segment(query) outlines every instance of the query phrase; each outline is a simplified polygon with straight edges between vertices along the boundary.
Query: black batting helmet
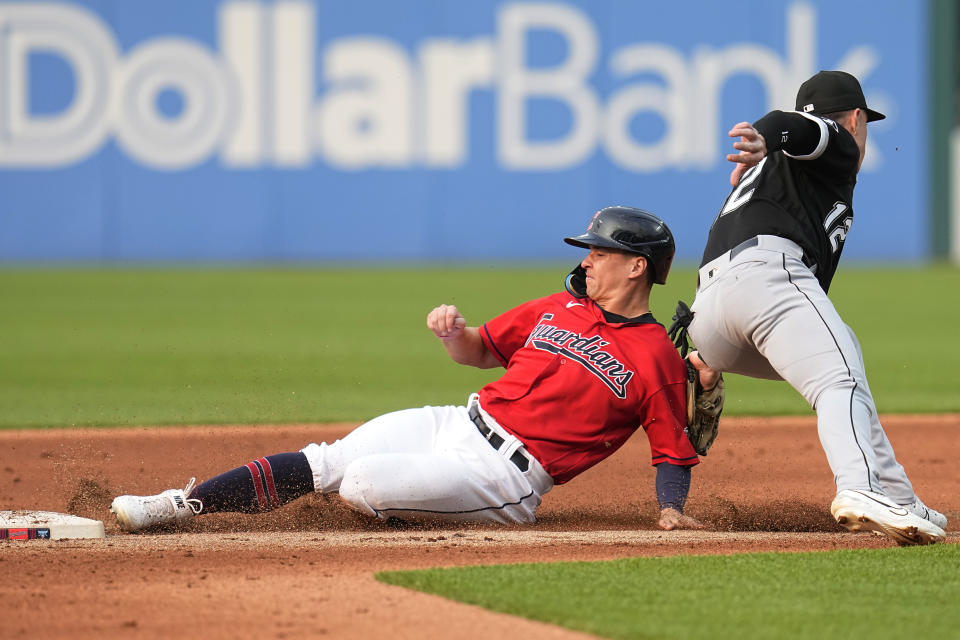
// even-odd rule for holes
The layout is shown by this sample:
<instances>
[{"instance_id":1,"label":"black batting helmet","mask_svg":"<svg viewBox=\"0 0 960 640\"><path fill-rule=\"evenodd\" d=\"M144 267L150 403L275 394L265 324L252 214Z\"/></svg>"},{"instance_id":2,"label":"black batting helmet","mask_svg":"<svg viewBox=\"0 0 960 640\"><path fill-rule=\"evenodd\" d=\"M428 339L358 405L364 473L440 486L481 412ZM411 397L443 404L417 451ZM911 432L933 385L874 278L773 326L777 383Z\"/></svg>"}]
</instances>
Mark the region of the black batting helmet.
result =
<instances>
[{"instance_id":1,"label":"black batting helmet","mask_svg":"<svg viewBox=\"0 0 960 640\"><path fill-rule=\"evenodd\" d=\"M658 284L665 284L675 252L675 243L672 234L666 224L654 214L636 208L621 206L611 206L600 210L592 218L587 231L582 235L564 238L565 242L571 245L584 248L595 246L617 249L644 256L652 272L653 281Z\"/></svg>"}]
</instances>

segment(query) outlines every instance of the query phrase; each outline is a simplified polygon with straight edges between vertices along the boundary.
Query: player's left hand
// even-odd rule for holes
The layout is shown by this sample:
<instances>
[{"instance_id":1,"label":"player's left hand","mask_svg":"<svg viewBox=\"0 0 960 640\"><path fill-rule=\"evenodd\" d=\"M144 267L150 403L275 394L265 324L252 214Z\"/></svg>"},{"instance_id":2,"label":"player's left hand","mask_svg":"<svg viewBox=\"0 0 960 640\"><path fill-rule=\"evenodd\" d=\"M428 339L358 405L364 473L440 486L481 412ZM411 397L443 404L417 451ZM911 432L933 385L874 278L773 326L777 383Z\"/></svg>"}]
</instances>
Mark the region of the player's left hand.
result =
<instances>
[{"instance_id":1,"label":"player's left hand","mask_svg":"<svg viewBox=\"0 0 960 640\"><path fill-rule=\"evenodd\" d=\"M664 530L685 529L705 529L704 525L694 518L683 514L679 511L671 507L661 509L658 525Z\"/></svg>"},{"instance_id":2,"label":"player's left hand","mask_svg":"<svg viewBox=\"0 0 960 640\"><path fill-rule=\"evenodd\" d=\"M730 131L728 135L733 138L740 137L739 141L732 145L739 153L727 154L726 159L737 164L730 176L730 186L736 186L745 172L751 167L759 163L767 153L765 138L748 122L742 122L735 125Z\"/></svg>"},{"instance_id":3,"label":"player's left hand","mask_svg":"<svg viewBox=\"0 0 960 640\"><path fill-rule=\"evenodd\" d=\"M453 340L459 337L464 331L466 324L465 319L456 306L443 304L435 308L428 314L426 322L427 326L436 336L442 340Z\"/></svg>"}]
</instances>

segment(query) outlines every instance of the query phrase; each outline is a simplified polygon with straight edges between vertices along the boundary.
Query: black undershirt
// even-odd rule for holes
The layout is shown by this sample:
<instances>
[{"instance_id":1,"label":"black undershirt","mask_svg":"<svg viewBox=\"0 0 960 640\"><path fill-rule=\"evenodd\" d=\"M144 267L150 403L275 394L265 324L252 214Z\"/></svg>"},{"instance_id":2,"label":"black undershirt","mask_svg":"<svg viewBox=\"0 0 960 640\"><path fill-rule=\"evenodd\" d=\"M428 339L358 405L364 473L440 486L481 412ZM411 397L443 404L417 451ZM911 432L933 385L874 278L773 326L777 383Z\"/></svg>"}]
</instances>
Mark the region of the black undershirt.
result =
<instances>
[{"instance_id":1,"label":"black undershirt","mask_svg":"<svg viewBox=\"0 0 960 640\"><path fill-rule=\"evenodd\" d=\"M648 312L632 318L628 318L605 310L598 305L604 316L605 320L609 323L651 324L659 324L654 317L651 312Z\"/></svg>"}]
</instances>

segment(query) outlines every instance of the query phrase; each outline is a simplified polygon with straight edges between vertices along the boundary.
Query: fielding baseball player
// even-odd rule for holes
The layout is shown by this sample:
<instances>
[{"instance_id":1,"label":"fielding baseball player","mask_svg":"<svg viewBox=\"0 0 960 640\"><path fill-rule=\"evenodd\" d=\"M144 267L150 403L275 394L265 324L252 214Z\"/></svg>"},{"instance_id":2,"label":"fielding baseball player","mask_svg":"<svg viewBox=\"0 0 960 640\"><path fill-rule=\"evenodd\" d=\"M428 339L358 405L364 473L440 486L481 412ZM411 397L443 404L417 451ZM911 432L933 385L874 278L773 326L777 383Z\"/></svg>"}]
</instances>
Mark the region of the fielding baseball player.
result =
<instances>
[{"instance_id":1,"label":"fielding baseball player","mask_svg":"<svg viewBox=\"0 0 960 640\"><path fill-rule=\"evenodd\" d=\"M651 448L662 529L700 526L696 520L682 513L690 485L690 469L699 460L686 433L686 368L663 328L648 311L652 284L665 282L674 254L674 240L667 226L651 213L627 207L610 207L597 212L585 234L564 241L590 250L582 262L584 291L559 293L531 301L476 327L469 327L456 306L442 305L429 312L427 324L455 362L482 368L505 367L504 374L469 397L466 406L431 406L400 411L374 418L335 443L310 444L300 451L263 457L184 490L172 489L155 496L118 496L110 506L122 528L130 532L218 511L258 512L271 509L311 492L336 493L352 508L381 519L531 523L542 496L556 484L563 484L616 451L639 427L645 429Z\"/></svg>"},{"instance_id":2,"label":"fielding baseball player","mask_svg":"<svg viewBox=\"0 0 960 640\"><path fill-rule=\"evenodd\" d=\"M865 151L868 123L886 116L868 108L858 80L844 71L821 71L800 86L794 112L772 111L752 125L742 121L728 135L740 139L727 159L738 164L731 174L732 190L710 229L701 264L689 335L698 350L690 358L701 370L701 380L722 370L758 378L787 380L817 411L819 437L836 481L837 493L830 510L838 523L851 531L869 530L886 535L902 544L928 544L944 539L946 516L925 506L916 495L881 426L867 382L861 350L853 331L845 324L826 295L853 221L853 191Z\"/></svg>"}]
</instances>

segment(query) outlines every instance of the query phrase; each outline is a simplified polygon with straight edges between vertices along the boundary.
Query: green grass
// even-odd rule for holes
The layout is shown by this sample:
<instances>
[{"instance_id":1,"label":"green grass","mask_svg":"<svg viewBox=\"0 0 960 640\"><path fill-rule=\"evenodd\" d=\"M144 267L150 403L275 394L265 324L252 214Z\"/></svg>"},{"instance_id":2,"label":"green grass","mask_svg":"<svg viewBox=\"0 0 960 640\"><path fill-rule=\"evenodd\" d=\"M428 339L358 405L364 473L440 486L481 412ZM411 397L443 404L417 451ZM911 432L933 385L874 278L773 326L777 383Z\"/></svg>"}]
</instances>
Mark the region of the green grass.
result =
<instances>
[{"instance_id":1,"label":"green grass","mask_svg":"<svg viewBox=\"0 0 960 640\"><path fill-rule=\"evenodd\" d=\"M441 301L458 304L473 324L530 298L557 290L569 265L434 268L0 269L0 428L99 425L361 421L389 410L426 404L458 403L497 373L454 365L423 325L426 312ZM671 638L814 637L855 635L868 638L949 637L958 626L958 546L943 545L931 548L848 553L652 559L593 564L527 565L381 575L384 580L611 637ZM831 295L864 347L871 384L881 412L960 411L951 364L960 361L960 342L951 335L960 322L960 270L943 267L915 268L841 269ZM785 384L728 376L728 415L810 413L801 398ZM692 302L694 270L676 268L668 286L655 290L654 314L668 325L677 298Z\"/></svg>"},{"instance_id":2,"label":"green grass","mask_svg":"<svg viewBox=\"0 0 960 640\"><path fill-rule=\"evenodd\" d=\"M426 404L457 403L498 373L454 365L424 327L426 311L442 301L458 304L473 324L528 299L557 290L569 265L511 266L495 267L288 269L0 269L0 427L214 423L276 423L300 421L360 421L390 410ZM882 412L960 411L954 380L943 372L960 359L960 342L948 336L960 322L960 270L937 267L921 269L840 270L832 294L845 319L856 329L864 347L872 388ZM727 414L809 413L804 402L788 385L729 376ZM654 313L667 325L678 297L692 302L694 270L676 268L668 286L655 290Z\"/></svg>"},{"instance_id":3,"label":"green grass","mask_svg":"<svg viewBox=\"0 0 960 640\"><path fill-rule=\"evenodd\" d=\"M960 617L960 545L937 545L924 547L806 553L763 553L726 556L685 556L594 562L507 565L378 573L379 580L495 610L609 638L626 639L796 639L857 637L875 640L919 637L938 638L956 637Z\"/></svg>"}]
</instances>

